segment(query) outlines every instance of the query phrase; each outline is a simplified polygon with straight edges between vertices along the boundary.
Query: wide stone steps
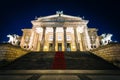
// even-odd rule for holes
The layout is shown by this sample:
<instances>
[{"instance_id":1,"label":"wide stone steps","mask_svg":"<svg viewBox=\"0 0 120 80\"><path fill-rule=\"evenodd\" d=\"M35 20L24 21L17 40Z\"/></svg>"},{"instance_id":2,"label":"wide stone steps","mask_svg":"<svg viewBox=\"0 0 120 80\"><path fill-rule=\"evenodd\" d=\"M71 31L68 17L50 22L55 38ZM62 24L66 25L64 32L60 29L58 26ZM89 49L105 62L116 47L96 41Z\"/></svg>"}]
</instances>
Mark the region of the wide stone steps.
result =
<instances>
[{"instance_id":1,"label":"wide stone steps","mask_svg":"<svg viewBox=\"0 0 120 80\"><path fill-rule=\"evenodd\" d=\"M101 70L118 69L118 68L113 65L114 64L109 63L101 58L89 52L73 52L71 53L70 51L69 53L65 53L65 57L66 61L67 69L86 69L84 70L89 69L87 70L91 69L89 70L96 70L94 69Z\"/></svg>"},{"instance_id":2,"label":"wide stone steps","mask_svg":"<svg viewBox=\"0 0 120 80\"><path fill-rule=\"evenodd\" d=\"M64 52L64 54L66 65L66 70L69 69L67 70L72 69L77 69L82 70L80 69L87 70L111 70L120 69L118 68L112 64L107 62L107 61L104 60L97 56L96 56L93 54L89 52ZM48 69L52 69L52 65L54 60L55 52L31 52L25 55L20 58L19 58L5 66L1 67L0 69L5 70L37 70L37 69L41 70L46 69L44 70Z\"/></svg>"},{"instance_id":3,"label":"wide stone steps","mask_svg":"<svg viewBox=\"0 0 120 80\"><path fill-rule=\"evenodd\" d=\"M41 53L36 52L32 52L30 53L29 53L25 55L20 58L19 58L14 61L3 67L1 68L4 69L29 69L27 70L32 69L49 69L51 66L52 62L54 58L54 53L45 53L41 52Z\"/></svg>"}]
</instances>

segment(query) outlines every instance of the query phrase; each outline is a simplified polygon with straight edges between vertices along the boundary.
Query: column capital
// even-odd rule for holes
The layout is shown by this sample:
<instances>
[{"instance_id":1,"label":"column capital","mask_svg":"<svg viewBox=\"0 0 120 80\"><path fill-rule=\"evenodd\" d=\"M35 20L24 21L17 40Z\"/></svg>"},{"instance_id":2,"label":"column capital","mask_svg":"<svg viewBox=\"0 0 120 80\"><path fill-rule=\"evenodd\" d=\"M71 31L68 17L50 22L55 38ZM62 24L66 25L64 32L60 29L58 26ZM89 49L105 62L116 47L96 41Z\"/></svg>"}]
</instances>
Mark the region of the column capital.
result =
<instances>
[{"instance_id":1,"label":"column capital","mask_svg":"<svg viewBox=\"0 0 120 80\"><path fill-rule=\"evenodd\" d=\"M63 29L67 29L67 27L63 27Z\"/></svg>"},{"instance_id":2,"label":"column capital","mask_svg":"<svg viewBox=\"0 0 120 80\"><path fill-rule=\"evenodd\" d=\"M77 27L78 26L74 26L73 29L76 29Z\"/></svg>"},{"instance_id":3,"label":"column capital","mask_svg":"<svg viewBox=\"0 0 120 80\"><path fill-rule=\"evenodd\" d=\"M46 29L46 27L41 27L44 29Z\"/></svg>"},{"instance_id":4,"label":"column capital","mask_svg":"<svg viewBox=\"0 0 120 80\"><path fill-rule=\"evenodd\" d=\"M56 30L56 27L53 27L53 30Z\"/></svg>"}]
</instances>

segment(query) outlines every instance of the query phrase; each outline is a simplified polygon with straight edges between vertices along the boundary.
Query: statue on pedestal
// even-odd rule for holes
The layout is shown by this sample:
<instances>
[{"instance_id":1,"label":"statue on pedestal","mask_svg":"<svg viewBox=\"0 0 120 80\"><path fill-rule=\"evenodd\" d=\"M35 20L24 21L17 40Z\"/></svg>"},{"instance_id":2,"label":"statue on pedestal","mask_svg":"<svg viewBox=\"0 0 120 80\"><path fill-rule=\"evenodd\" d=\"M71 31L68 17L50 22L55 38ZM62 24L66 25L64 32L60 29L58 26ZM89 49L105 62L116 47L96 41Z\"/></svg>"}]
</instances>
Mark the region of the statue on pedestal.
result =
<instances>
[{"instance_id":1,"label":"statue on pedestal","mask_svg":"<svg viewBox=\"0 0 120 80\"><path fill-rule=\"evenodd\" d=\"M11 35L10 34L6 36L9 38L8 44L9 43L13 45L19 46L20 42L20 36L15 34Z\"/></svg>"},{"instance_id":2,"label":"statue on pedestal","mask_svg":"<svg viewBox=\"0 0 120 80\"><path fill-rule=\"evenodd\" d=\"M102 37L101 42L102 45L106 45L111 42L112 42L111 37L114 35L112 34L102 34L101 37Z\"/></svg>"}]
</instances>

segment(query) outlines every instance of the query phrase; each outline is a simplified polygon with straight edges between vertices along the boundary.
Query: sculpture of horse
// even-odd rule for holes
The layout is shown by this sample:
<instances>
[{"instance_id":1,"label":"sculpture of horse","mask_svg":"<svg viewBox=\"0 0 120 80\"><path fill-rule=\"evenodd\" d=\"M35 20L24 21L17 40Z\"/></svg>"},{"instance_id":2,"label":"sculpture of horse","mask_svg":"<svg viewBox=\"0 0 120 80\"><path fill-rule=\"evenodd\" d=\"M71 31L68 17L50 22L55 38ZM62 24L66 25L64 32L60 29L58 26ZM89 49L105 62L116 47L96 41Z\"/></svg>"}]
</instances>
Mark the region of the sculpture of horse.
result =
<instances>
[{"instance_id":1,"label":"sculpture of horse","mask_svg":"<svg viewBox=\"0 0 120 80\"><path fill-rule=\"evenodd\" d=\"M101 41L102 45L106 45L111 42L112 42L111 37L114 35L110 34L103 34L101 35L102 37Z\"/></svg>"},{"instance_id":2,"label":"sculpture of horse","mask_svg":"<svg viewBox=\"0 0 120 80\"><path fill-rule=\"evenodd\" d=\"M13 45L19 45L20 40L19 39L20 37L19 36L15 34L11 35L10 34L6 36L9 38L8 44L9 43Z\"/></svg>"},{"instance_id":3,"label":"sculpture of horse","mask_svg":"<svg viewBox=\"0 0 120 80\"><path fill-rule=\"evenodd\" d=\"M7 36L9 39L8 43L11 43L12 44L14 39L13 35L9 35L11 34L7 35Z\"/></svg>"}]
</instances>

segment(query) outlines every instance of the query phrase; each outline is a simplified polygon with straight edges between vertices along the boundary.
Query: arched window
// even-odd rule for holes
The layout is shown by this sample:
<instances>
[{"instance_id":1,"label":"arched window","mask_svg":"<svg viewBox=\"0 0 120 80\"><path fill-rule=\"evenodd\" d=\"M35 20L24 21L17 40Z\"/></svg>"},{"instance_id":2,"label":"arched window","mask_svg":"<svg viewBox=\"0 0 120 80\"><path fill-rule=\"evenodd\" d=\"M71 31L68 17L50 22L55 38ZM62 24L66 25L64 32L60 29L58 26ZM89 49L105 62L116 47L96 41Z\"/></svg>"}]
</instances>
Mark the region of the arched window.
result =
<instances>
[{"instance_id":1,"label":"arched window","mask_svg":"<svg viewBox=\"0 0 120 80\"><path fill-rule=\"evenodd\" d=\"M93 45L91 45L91 48L93 48Z\"/></svg>"},{"instance_id":2,"label":"arched window","mask_svg":"<svg viewBox=\"0 0 120 80\"><path fill-rule=\"evenodd\" d=\"M26 46L23 47L26 48Z\"/></svg>"},{"instance_id":3,"label":"arched window","mask_svg":"<svg viewBox=\"0 0 120 80\"><path fill-rule=\"evenodd\" d=\"M94 48L96 48L96 45L94 45Z\"/></svg>"}]
</instances>

